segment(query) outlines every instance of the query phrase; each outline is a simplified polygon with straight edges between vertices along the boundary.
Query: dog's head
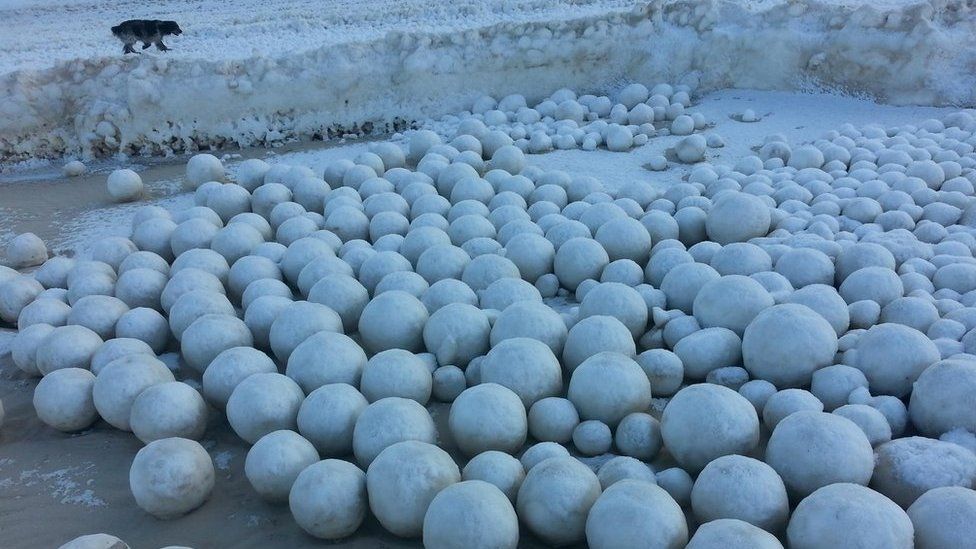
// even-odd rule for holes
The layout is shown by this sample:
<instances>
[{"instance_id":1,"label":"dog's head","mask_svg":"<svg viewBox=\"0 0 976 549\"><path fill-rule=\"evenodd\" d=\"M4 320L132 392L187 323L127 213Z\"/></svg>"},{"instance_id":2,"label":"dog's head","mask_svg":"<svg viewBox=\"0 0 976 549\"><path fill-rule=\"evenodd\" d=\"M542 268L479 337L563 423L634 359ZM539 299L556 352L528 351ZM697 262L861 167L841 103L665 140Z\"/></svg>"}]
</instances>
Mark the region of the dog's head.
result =
<instances>
[{"instance_id":1,"label":"dog's head","mask_svg":"<svg viewBox=\"0 0 976 549\"><path fill-rule=\"evenodd\" d=\"M162 34L175 35L179 35L183 33L179 26L175 21L162 21L159 26L159 30Z\"/></svg>"}]
</instances>

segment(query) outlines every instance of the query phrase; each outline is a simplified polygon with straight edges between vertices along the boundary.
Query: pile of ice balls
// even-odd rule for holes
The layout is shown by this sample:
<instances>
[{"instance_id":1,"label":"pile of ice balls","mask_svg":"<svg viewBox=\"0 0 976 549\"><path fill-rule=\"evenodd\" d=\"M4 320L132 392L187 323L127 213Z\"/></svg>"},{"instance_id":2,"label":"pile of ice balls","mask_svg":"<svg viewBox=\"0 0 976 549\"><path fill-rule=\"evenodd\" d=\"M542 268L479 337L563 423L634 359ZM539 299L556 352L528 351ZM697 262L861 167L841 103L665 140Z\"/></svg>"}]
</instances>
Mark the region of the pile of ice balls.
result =
<instances>
[{"instance_id":1,"label":"pile of ice balls","mask_svg":"<svg viewBox=\"0 0 976 549\"><path fill-rule=\"evenodd\" d=\"M336 160L319 174L306 167L247 160L238 165L229 184L218 158L198 154L186 167L196 206L176 213L148 205L134 215L131 238L104 238L86 259L51 258L30 276L0 269L0 316L20 329L11 347L14 363L29 375L42 375L33 398L39 418L66 432L87 429L99 418L147 443L134 459L129 482L139 507L159 517L177 517L204 503L215 484L212 461L199 442L212 409L225 414L230 427L250 445L244 473L261 497L288 504L297 523L312 536L335 540L354 534L369 512L391 533L437 547L516 547L521 526L548 545L588 542L593 547L859 547L966 546L976 532L976 330L976 119L964 112L894 128L845 126L809 144L793 147L777 135L733 166L699 164L684 181L664 189L644 180L611 187L592 177L533 168L519 147L494 141L494 132L462 134L449 145L426 130L410 134L408 150L382 142L354 159ZM451 402L447 426L461 459L444 450L428 405ZM183 357L178 379L156 355L177 347Z\"/></svg>"}]
</instances>

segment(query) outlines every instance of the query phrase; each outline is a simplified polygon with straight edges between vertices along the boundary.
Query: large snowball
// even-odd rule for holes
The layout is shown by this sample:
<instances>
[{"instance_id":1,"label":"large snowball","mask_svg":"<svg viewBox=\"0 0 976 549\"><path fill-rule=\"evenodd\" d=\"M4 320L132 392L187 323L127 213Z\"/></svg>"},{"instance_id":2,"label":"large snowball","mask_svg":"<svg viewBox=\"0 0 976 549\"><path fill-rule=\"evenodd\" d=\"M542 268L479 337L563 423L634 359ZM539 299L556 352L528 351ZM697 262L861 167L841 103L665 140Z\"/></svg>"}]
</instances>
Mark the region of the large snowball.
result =
<instances>
[{"instance_id":1,"label":"large snowball","mask_svg":"<svg viewBox=\"0 0 976 549\"><path fill-rule=\"evenodd\" d=\"M636 355L636 346L632 335L625 325L615 318L608 316L592 316L578 321L569 331L562 355L564 365L568 372L572 372L581 364L591 357L602 352L613 352L632 357Z\"/></svg>"},{"instance_id":2,"label":"large snowball","mask_svg":"<svg viewBox=\"0 0 976 549\"><path fill-rule=\"evenodd\" d=\"M39 419L49 426L64 432L80 431L89 427L98 419L98 413L94 405L92 393L96 377L91 372L78 368L65 368L51 373L41 379L34 391L33 404Z\"/></svg>"},{"instance_id":3,"label":"large snowball","mask_svg":"<svg viewBox=\"0 0 976 549\"><path fill-rule=\"evenodd\" d=\"M204 371L207 367L221 352L234 347L249 346L253 345L253 337L246 324L235 316L220 314L206 314L195 321L184 331L181 343L181 349L184 359L189 366L200 372Z\"/></svg>"},{"instance_id":4,"label":"large snowball","mask_svg":"<svg viewBox=\"0 0 976 549\"><path fill-rule=\"evenodd\" d=\"M912 391L912 386L926 368L939 361L940 353L935 344L923 333L913 328L900 324L887 323L873 326L859 337L854 348L854 357L850 364L862 371L869 382L871 393L904 397Z\"/></svg>"},{"instance_id":5,"label":"large snowball","mask_svg":"<svg viewBox=\"0 0 976 549\"><path fill-rule=\"evenodd\" d=\"M841 482L820 488L801 501L792 515L787 532L788 545L793 549L835 549L841 547L856 547L868 549L913 549L914 530L908 515L892 501L871 489L855 484Z\"/></svg>"},{"instance_id":6,"label":"large snowball","mask_svg":"<svg viewBox=\"0 0 976 549\"><path fill-rule=\"evenodd\" d=\"M443 450L431 444L418 441L403 441L390 446L381 452L369 466L366 478L370 509L384 528L397 536L410 538L420 536L423 530L425 516L432 501L439 492L461 480L460 471L452 458Z\"/></svg>"},{"instance_id":7,"label":"large snowball","mask_svg":"<svg viewBox=\"0 0 976 549\"><path fill-rule=\"evenodd\" d=\"M105 366L96 378L93 388L93 402L100 416L113 426L124 431L131 431L131 410L136 399L144 390L161 383L171 382L175 380L171 371L160 361L154 357L141 354L133 354L117 359Z\"/></svg>"},{"instance_id":8,"label":"large snowball","mask_svg":"<svg viewBox=\"0 0 976 549\"><path fill-rule=\"evenodd\" d=\"M357 460L365 468L386 448L396 443L410 440L434 444L437 439L437 431L432 418L427 410L415 401L397 397L388 397L372 403L361 412L356 421L353 433L353 451Z\"/></svg>"},{"instance_id":9,"label":"large snowball","mask_svg":"<svg viewBox=\"0 0 976 549\"><path fill-rule=\"evenodd\" d=\"M754 378L767 380L779 387L795 387L808 385L815 370L832 364L838 347L836 332L825 319L806 306L794 304L781 304L766 309L757 315L744 331L742 349L744 366Z\"/></svg>"},{"instance_id":10,"label":"large snowball","mask_svg":"<svg viewBox=\"0 0 976 549\"><path fill-rule=\"evenodd\" d=\"M527 432L527 418L525 408L515 393L500 385L493 383L483 383L463 391L452 403L449 419L449 427L453 437L458 446L465 454L473 456L488 450L495 450L513 453L523 446Z\"/></svg>"},{"instance_id":11,"label":"large snowball","mask_svg":"<svg viewBox=\"0 0 976 549\"><path fill-rule=\"evenodd\" d=\"M177 381L156 384L143 390L133 402L130 414L130 426L137 438L146 443L165 438L176 437L198 440L202 437L206 428L208 412L207 406L199 392L188 384Z\"/></svg>"},{"instance_id":12,"label":"large snowball","mask_svg":"<svg viewBox=\"0 0 976 549\"><path fill-rule=\"evenodd\" d=\"M582 419L587 420L596 419L614 428L627 414L648 410L651 400L651 387L647 377L637 363L627 356L611 352L601 352L587 359L574 370L568 389L568 399L576 406Z\"/></svg>"},{"instance_id":13,"label":"large snowball","mask_svg":"<svg viewBox=\"0 0 976 549\"><path fill-rule=\"evenodd\" d=\"M261 497L269 501L282 502L289 499L289 493L298 475L307 467L319 461L319 456L314 446L299 434L289 430L278 430L267 434L257 440L247 453L244 466L244 472L250 484Z\"/></svg>"},{"instance_id":14,"label":"large snowball","mask_svg":"<svg viewBox=\"0 0 976 549\"><path fill-rule=\"evenodd\" d=\"M168 438L152 442L138 451L133 461L129 474L129 485L138 506L150 514L163 519L175 518L191 511L203 504L209 496L214 486L215 474L213 463L208 453L198 442L180 438Z\"/></svg>"},{"instance_id":15,"label":"large snowball","mask_svg":"<svg viewBox=\"0 0 976 549\"><path fill-rule=\"evenodd\" d=\"M693 314L703 328L722 327L733 331L741 337L746 328L759 313L775 304L773 297L760 283L748 277L739 275L729 275L711 281L702 286L693 303Z\"/></svg>"},{"instance_id":16,"label":"large snowball","mask_svg":"<svg viewBox=\"0 0 976 549\"><path fill-rule=\"evenodd\" d=\"M359 331L364 345L369 352L374 353L396 348L419 352L423 350L423 337L424 327L428 320L427 308L413 295L397 290L380 294L366 305L359 320Z\"/></svg>"},{"instance_id":17,"label":"large snowball","mask_svg":"<svg viewBox=\"0 0 976 549\"><path fill-rule=\"evenodd\" d=\"M223 410L233 391L239 383L251 375L258 373L274 373L278 371L274 361L264 353L252 347L235 347L223 351L214 358L203 373L202 380L203 394L210 403Z\"/></svg>"},{"instance_id":18,"label":"large snowball","mask_svg":"<svg viewBox=\"0 0 976 549\"><path fill-rule=\"evenodd\" d=\"M685 549L783 549L782 545L774 535L748 523L737 519L720 519L703 524L698 528Z\"/></svg>"},{"instance_id":19,"label":"large snowball","mask_svg":"<svg viewBox=\"0 0 976 549\"><path fill-rule=\"evenodd\" d=\"M388 397L400 397L414 400L425 406L431 396L433 381L431 373L424 361L414 354L400 349L391 349L377 354L370 358L363 369L360 387L363 394L370 403Z\"/></svg>"},{"instance_id":20,"label":"large snowball","mask_svg":"<svg viewBox=\"0 0 976 549\"><path fill-rule=\"evenodd\" d=\"M216 181L221 182L224 178L224 168L220 160L216 157L210 154L196 154L187 162L184 186L187 190L194 190L204 183L211 181Z\"/></svg>"},{"instance_id":21,"label":"large snowball","mask_svg":"<svg viewBox=\"0 0 976 549\"><path fill-rule=\"evenodd\" d=\"M352 386L342 383L325 385L311 392L302 403L297 418L298 431L324 456L346 456L353 451L353 435L355 426L360 415L368 405L367 400Z\"/></svg>"},{"instance_id":22,"label":"large snowball","mask_svg":"<svg viewBox=\"0 0 976 549\"><path fill-rule=\"evenodd\" d=\"M362 470L349 462L333 459L328 459L310 465L301 471L295 479L288 497L289 507L296 522L301 528L314 537L330 540L337 540L354 534L365 519L367 508L366 477Z\"/></svg>"},{"instance_id":23,"label":"large snowball","mask_svg":"<svg viewBox=\"0 0 976 549\"><path fill-rule=\"evenodd\" d=\"M733 242L745 242L752 238L765 236L769 230L771 221L769 209L765 203L757 197L746 193L731 192L723 194L715 200L706 217L705 226L709 239L724 245Z\"/></svg>"},{"instance_id":24,"label":"large snowball","mask_svg":"<svg viewBox=\"0 0 976 549\"><path fill-rule=\"evenodd\" d=\"M910 398L909 411L912 423L921 433L933 437L940 436L946 432L961 428L976 434L976 407L972 406L976 399L976 363L970 361L949 359L939 362L929 367L918 377Z\"/></svg>"},{"instance_id":25,"label":"large snowball","mask_svg":"<svg viewBox=\"0 0 976 549\"><path fill-rule=\"evenodd\" d=\"M730 454L748 455L759 443L759 418L752 404L736 392L722 386L710 384L696 384L682 389L670 400L661 417L661 432L665 445L677 461L684 467L698 472L716 458Z\"/></svg>"},{"instance_id":26,"label":"large snowball","mask_svg":"<svg viewBox=\"0 0 976 549\"><path fill-rule=\"evenodd\" d=\"M88 369L93 355L103 343L102 337L86 327L75 325L54 328L38 345L35 357L37 368L41 374L46 375L56 370L64 368L77 368Z\"/></svg>"},{"instance_id":27,"label":"large snowball","mask_svg":"<svg viewBox=\"0 0 976 549\"><path fill-rule=\"evenodd\" d=\"M549 347L537 340L525 338L511 338L500 342L492 348L481 363L481 383L496 383L513 391L521 400L526 409L530 409L538 400L559 395L563 386L562 370L558 361Z\"/></svg>"},{"instance_id":28,"label":"large snowball","mask_svg":"<svg viewBox=\"0 0 976 549\"><path fill-rule=\"evenodd\" d=\"M874 474L871 480L871 487L891 499L902 507L907 508L911 505L923 494L932 489L947 486L958 486L971 488L976 480L976 455L963 447L953 443L921 437L907 437L886 442L877 448Z\"/></svg>"},{"instance_id":29,"label":"large snowball","mask_svg":"<svg viewBox=\"0 0 976 549\"><path fill-rule=\"evenodd\" d=\"M466 481L477 480L486 482L498 488L513 504L516 500L518 491L525 477L525 470L520 461L511 455L497 451L488 451L480 454L468 461L462 472L462 479Z\"/></svg>"},{"instance_id":30,"label":"large snowball","mask_svg":"<svg viewBox=\"0 0 976 549\"><path fill-rule=\"evenodd\" d=\"M742 520L770 532L780 531L786 524L789 513L789 502L787 492L782 480L770 466L756 459L739 455L727 455L715 459L706 466L696 480L691 495L695 516L702 522L728 518Z\"/></svg>"},{"instance_id":31,"label":"large snowball","mask_svg":"<svg viewBox=\"0 0 976 549\"><path fill-rule=\"evenodd\" d=\"M609 256L599 242L588 238L577 237L567 241L558 248L554 260L554 271L562 286L572 291L576 290L580 283L587 279L599 279L601 273L610 261Z\"/></svg>"},{"instance_id":32,"label":"large snowball","mask_svg":"<svg viewBox=\"0 0 976 549\"><path fill-rule=\"evenodd\" d=\"M595 473L576 459L568 456L554 457L544 460L530 468L519 490L517 502L518 515L529 530L549 545L567 545L583 541L585 533L587 517L601 493L601 486Z\"/></svg>"},{"instance_id":33,"label":"large snowball","mask_svg":"<svg viewBox=\"0 0 976 549\"><path fill-rule=\"evenodd\" d=\"M141 177L134 171L130 169L120 169L112 172L107 179L107 189L110 196L115 202L127 202L137 200L143 196L144 190L144 186Z\"/></svg>"},{"instance_id":34,"label":"large snowball","mask_svg":"<svg viewBox=\"0 0 976 549\"><path fill-rule=\"evenodd\" d=\"M664 489L650 482L628 479L615 483L602 493L593 505L586 520L586 541L592 549L605 549L651 547L684 547L688 540L688 527L681 508Z\"/></svg>"},{"instance_id":35,"label":"large snowball","mask_svg":"<svg viewBox=\"0 0 976 549\"><path fill-rule=\"evenodd\" d=\"M48 258L48 250L42 239L33 233L28 232L17 235L8 242L6 249L6 257L8 262L15 268L23 268L42 264L46 262Z\"/></svg>"},{"instance_id":36,"label":"large snowball","mask_svg":"<svg viewBox=\"0 0 976 549\"><path fill-rule=\"evenodd\" d=\"M915 530L915 547L921 549L933 549L963 547L971 543L976 535L976 490L960 487L943 487L930 490L916 500L907 511Z\"/></svg>"},{"instance_id":37,"label":"large snowball","mask_svg":"<svg viewBox=\"0 0 976 549\"><path fill-rule=\"evenodd\" d=\"M334 383L347 383L352 386L359 386L361 377L367 362L367 355L353 339L341 333L322 331L312 335L295 348L288 359L285 374L296 381L306 394L323 385Z\"/></svg>"},{"instance_id":38,"label":"large snowball","mask_svg":"<svg viewBox=\"0 0 976 549\"><path fill-rule=\"evenodd\" d=\"M423 538L425 547L434 547L448 549L465 549L482 546L501 549L518 547L519 533L518 518L511 503L501 491L491 484L478 480L467 480L447 487L436 495L428 507L423 524Z\"/></svg>"},{"instance_id":39,"label":"large snowball","mask_svg":"<svg viewBox=\"0 0 976 549\"><path fill-rule=\"evenodd\" d=\"M462 303L452 303L440 308L430 316L423 330L423 338L427 350L435 355L439 364L451 364L463 368L475 357L484 355L488 351L491 326L487 316L483 311L474 306Z\"/></svg>"},{"instance_id":40,"label":"large snowball","mask_svg":"<svg viewBox=\"0 0 976 549\"><path fill-rule=\"evenodd\" d=\"M284 429L295 430L298 412L305 396L298 384L286 376L276 373L256 373L246 378L235 387L227 403L226 410L228 422L237 434L248 443L254 443L263 436L271 432Z\"/></svg>"}]
</instances>

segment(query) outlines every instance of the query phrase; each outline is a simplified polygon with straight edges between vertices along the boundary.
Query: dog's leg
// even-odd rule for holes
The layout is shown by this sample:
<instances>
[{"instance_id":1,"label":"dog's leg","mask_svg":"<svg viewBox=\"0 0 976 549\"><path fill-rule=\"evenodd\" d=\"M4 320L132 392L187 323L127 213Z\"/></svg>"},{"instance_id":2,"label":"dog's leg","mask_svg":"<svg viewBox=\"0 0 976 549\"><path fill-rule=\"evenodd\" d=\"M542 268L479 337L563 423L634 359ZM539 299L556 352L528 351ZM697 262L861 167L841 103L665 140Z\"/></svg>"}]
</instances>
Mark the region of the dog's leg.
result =
<instances>
[{"instance_id":1,"label":"dog's leg","mask_svg":"<svg viewBox=\"0 0 976 549\"><path fill-rule=\"evenodd\" d=\"M124 54L133 53L139 53L134 50L133 45L132 43L125 43L124 45L123 52Z\"/></svg>"},{"instance_id":2,"label":"dog's leg","mask_svg":"<svg viewBox=\"0 0 976 549\"><path fill-rule=\"evenodd\" d=\"M162 41L161 39L155 42L155 43L159 51L168 51L169 49Z\"/></svg>"},{"instance_id":3,"label":"dog's leg","mask_svg":"<svg viewBox=\"0 0 976 549\"><path fill-rule=\"evenodd\" d=\"M147 41L143 41L142 48L144 50L149 48L152 44L152 42Z\"/></svg>"}]
</instances>

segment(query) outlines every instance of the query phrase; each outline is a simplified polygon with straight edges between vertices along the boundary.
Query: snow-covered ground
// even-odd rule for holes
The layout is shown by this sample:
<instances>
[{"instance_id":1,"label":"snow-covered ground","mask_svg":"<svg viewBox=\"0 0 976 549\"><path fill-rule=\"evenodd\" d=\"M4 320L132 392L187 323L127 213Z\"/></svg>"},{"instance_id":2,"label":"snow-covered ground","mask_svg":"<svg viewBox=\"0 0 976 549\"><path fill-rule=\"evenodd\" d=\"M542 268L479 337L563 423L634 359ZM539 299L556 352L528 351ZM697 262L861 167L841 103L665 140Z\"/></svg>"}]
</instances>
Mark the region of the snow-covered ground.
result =
<instances>
[{"instance_id":1,"label":"snow-covered ground","mask_svg":"<svg viewBox=\"0 0 976 549\"><path fill-rule=\"evenodd\" d=\"M269 145L296 138L328 138L348 132L385 132L411 121L462 111L477 95L519 93L534 101L565 85L584 93L608 91L624 80L685 82L703 91L725 88L794 89L834 89L900 104L971 105L975 103L976 25L969 5L943 0L910 2L681 0L561 2L472 1L443 3L358 0L313 5L306 2L218 2L211 0L173 4L141 2L112 7L76 0L53 10L50 2L19 0L1 7L7 27L31 30L0 35L0 163L66 156L104 156L120 152L161 154L232 145ZM186 33L171 40L174 51L123 57L108 27L132 16L179 20Z\"/></svg>"}]
</instances>

